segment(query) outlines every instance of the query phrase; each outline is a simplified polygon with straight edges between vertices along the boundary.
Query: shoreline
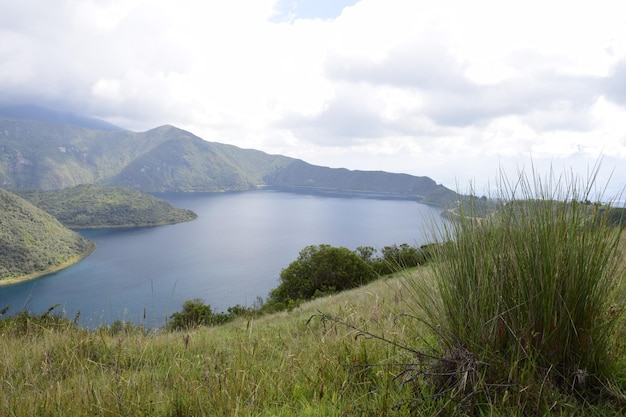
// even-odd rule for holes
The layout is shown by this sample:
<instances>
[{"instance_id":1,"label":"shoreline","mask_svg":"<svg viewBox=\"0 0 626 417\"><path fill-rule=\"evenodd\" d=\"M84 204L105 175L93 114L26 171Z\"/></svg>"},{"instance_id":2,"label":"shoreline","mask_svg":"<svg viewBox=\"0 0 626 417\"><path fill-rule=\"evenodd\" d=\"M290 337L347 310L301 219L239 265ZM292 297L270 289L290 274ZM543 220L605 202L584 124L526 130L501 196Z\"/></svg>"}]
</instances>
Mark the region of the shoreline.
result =
<instances>
[{"instance_id":1,"label":"shoreline","mask_svg":"<svg viewBox=\"0 0 626 417\"><path fill-rule=\"evenodd\" d=\"M73 230L88 230L111 229L121 229L142 228L159 227L179 224L196 220L197 216L191 219L172 222L161 223L155 224L137 224L115 225L100 225L94 226L68 225L63 224L66 228Z\"/></svg>"},{"instance_id":2,"label":"shoreline","mask_svg":"<svg viewBox=\"0 0 626 417\"><path fill-rule=\"evenodd\" d=\"M9 285L15 284L34 279L57 272L62 270L84 259L93 253L96 247L95 243L91 242L89 248L84 252L60 264L47 269L43 271L35 272L17 277L7 278L0 280L0 286Z\"/></svg>"},{"instance_id":3,"label":"shoreline","mask_svg":"<svg viewBox=\"0 0 626 417\"><path fill-rule=\"evenodd\" d=\"M161 222L162 223L133 223L129 224L109 225L105 224L101 225L88 226L84 225L63 224L66 228L73 230L87 230L110 229L118 229L141 228L158 227L172 225L194 221L197 219L198 215L192 211L190 212L194 214L190 218L181 220Z\"/></svg>"}]
</instances>

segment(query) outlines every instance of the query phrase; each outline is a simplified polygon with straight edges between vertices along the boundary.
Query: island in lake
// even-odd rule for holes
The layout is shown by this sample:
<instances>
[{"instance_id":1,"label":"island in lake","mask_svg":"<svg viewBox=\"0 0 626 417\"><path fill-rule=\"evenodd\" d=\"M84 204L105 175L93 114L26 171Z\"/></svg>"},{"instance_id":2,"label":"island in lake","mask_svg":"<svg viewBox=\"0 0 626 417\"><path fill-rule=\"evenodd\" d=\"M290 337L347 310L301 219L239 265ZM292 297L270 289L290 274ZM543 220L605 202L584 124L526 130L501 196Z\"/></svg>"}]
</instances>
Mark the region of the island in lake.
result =
<instances>
[{"instance_id":1,"label":"island in lake","mask_svg":"<svg viewBox=\"0 0 626 417\"><path fill-rule=\"evenodd\" d=\"M0 284L10 284L55 272L71 265L89 255L95 249L95 244L71 229L157 226L194 220L197 216L193 211L174 207L166 201L142 192L118 187L107 187L92 185L82 185L57 191L25 190L16 190L12 192L0 189L0 280Z\"/></svg>"}]
</instances>

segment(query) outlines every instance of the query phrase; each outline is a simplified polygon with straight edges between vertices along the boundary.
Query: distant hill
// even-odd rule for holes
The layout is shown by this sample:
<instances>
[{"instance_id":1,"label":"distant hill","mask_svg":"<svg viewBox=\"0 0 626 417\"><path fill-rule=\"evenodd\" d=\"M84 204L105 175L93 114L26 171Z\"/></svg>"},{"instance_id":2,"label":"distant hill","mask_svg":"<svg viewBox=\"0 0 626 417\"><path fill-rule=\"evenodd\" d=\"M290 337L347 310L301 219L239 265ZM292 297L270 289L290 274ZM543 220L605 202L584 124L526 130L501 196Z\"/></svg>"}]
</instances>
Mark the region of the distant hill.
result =
<instances>
[{"instance_id":1,"label":"distant hill","mask_svg":"<svg viewBox=\"0 0 626 417\"><path fill-rule=\"evenodd\" d=\"M305 187L349 191L396 194L412 197L419 201L435 205L447 206L458 197L456 193L436 183L431 178L375 171L353 171L315 166L300 160L279 155L272 155L256 150L242 149L235 146L205 141L190 133L172 126L164 126L140 133L91 129L69 124L58 124L12 118L0 117L0 186L7 188L28 188L44 190L56 190L83 184L122 186L148 192L207 192L254 189L259 186Z\"/></svg>"},{"instance_id":2,"label":"distant hill","mask_svg":"<svg viewBox=\"0 0 626 417\"><path fill-rule=\"evenodd\" d=\"M142 192L125 188L90 185L81 185L56 191L48 191L19 189L14 192L55 217L65 226L71 228L97 228L120 227L156 226L194 220L197 216L193 211L174 207L166 201Z\"/></svg>"},{"instance_id":3,"label":"distant hill","mask_svg":"<svg viewBox=\"0 0 626 417\"><path fill-rule=\"evenodd\" d=\"M427 177L421 177L404 174L391 173L380 171L354 171L341 168L329 168L312 165L300 160L295 160L291 163L270 173L263 178L265 182L277 187L310 188L354 192L365 192L381 194L413 196L422 202L445 206L454 202L458 198L457 194L441 185L437 185L434 180Z\"/></svg>"},{"instance_id":4,"label":"distant hill","mask_svg":"<svg viewBox=\"0 0 626 417\"><path fill-rule=\"evenodd\" d=\"M44 274L60 269L78 260L90 253L93 248L93 243L74 232L66 228L55 218L16 195L0 189L0 283L8 280Z\"/></svg>"}]
</instances>

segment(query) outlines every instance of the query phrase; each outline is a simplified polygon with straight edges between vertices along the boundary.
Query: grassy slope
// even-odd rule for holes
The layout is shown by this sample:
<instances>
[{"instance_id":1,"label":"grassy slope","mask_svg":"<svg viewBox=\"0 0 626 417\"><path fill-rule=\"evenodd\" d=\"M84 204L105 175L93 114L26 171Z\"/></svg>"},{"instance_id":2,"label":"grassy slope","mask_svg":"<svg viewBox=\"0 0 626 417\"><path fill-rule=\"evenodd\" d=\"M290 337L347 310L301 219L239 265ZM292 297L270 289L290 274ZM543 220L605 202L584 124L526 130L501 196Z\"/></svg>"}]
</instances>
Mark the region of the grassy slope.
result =
<instances>
[{"instance_id":1,"label":"grassy slope","mask_svg":"<svg viewBox=\"0 0 626 417\"><path fill-rule=\"evenodd\" d=\"M319 310L344 317L348 320L377 332L404 331L395 327L390 311L401 298L396 281L380 281L365 288L310 302L295 311L248 320L242 318L221 327L203 328L186 333L167 333L147 334L134 330L111 335L105 330L89 332L68 326L59 331L31 329L25 335L9 336L11 329L1 329L7 337L0 338L0 380L0 414L4 416L33 415L173 415L282 415L286 416L355 415L369 410L377 414L399 400L398 381L391 381L398 369L391 367L365 367L363 363L383 361L397 354L393 347L355 337L355 333L339 325L313 320L307 325L307 320Z\"/></svg>"},{"instance_id":2,"label":"grassy slope","mask_svg":"<svg viewBox=\"0 0 626 417\"><path fill-rule=\"evenodd\" d=\"M409 385L402 386L401 364L417 360L405 351L379 341L357 336L357 332L343 325L314 318L307 325L307 320L321 311L390 339L411 341L411 348L423 348L426 344L417 337L424 332L416 320L397 321L397 311L406 311L404 302L409 302L402 277L380 280L361 288L306 303L296 310L252 319L241 318L222 327L204 328L182 333L146 333L133 329L113 333L105 329L89 332L66 325L58 331L32 327L18 335L17 329L4 328L0 340L0 414L4 416L39 415L86 415L109 416L150 415L187 416L192 415L287 416L410 415L407 407L397 406L415 398ZM428 400L418 408L419 415L434 415L438 405ZM429 279L429 268L425 267L412 272L414 279ZM584 411L604 412L602 408L583 409L573 401L571 415Z\"/></svg>"}]
</instances>

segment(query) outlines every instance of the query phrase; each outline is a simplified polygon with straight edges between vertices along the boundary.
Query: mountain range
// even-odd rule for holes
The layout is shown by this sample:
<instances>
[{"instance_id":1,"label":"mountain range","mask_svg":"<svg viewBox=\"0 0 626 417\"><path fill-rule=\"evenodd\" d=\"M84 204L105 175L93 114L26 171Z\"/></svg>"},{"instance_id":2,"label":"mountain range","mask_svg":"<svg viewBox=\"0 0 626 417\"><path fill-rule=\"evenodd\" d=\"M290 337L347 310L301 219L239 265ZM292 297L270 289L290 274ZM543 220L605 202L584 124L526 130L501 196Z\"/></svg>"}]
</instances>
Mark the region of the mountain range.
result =
<instances>
[{"instance_id":1,"label":"mountain range","mask_svg":"<svg viewBox=\"0 0 626 417\"><path fill-rule=\"evenodd\" d=\"M56 190L83 184L94 184L126 187L146 192L211 192L255 189L260 186L291 188L310 188L336 191L378 193L408 196L421 202L445 207L457 200L457 194L427 177L374 171L353 171L345 169L316 166L301 160L204 140L187 131L168 125L137 133L117 128L94 128L93 120L76 117L69 124L64 113L47 114L38 107L38 112L10 114L0 112L0 186L4 188L28 188L42 190Z\"/></svg>"}]
</instances>

